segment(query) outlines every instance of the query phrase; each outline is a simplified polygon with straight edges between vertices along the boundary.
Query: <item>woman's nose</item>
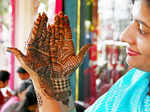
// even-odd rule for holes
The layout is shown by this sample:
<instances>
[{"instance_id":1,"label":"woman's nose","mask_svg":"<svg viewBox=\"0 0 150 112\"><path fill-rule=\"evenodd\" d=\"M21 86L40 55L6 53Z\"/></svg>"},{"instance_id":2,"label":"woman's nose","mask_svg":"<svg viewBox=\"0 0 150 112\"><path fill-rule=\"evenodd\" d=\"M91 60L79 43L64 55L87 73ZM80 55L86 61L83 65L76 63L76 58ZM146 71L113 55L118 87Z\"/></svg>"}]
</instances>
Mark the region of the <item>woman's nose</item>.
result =
<instances>
[{"instance_id":1,"label":"woman's nose","mask_svg":"<svg viewBox=\"0 0 150 112\"><path fill-rule=\"evenodd\" d=\"M133 24L132 24L128 25L128 26L122 33L120 37L120 40L123 42L125 42L129 44L136 44L136 32L137 32Z\"/></svg>"}]
</instances>

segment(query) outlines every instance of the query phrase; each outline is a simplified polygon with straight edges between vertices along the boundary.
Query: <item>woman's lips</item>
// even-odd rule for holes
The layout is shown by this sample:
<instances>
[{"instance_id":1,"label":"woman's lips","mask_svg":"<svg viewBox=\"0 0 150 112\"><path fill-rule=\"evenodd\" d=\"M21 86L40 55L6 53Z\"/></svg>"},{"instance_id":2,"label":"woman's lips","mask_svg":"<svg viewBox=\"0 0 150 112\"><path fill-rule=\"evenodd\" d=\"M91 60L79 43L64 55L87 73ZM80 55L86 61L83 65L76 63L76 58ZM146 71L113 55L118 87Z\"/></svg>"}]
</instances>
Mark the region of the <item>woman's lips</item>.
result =
<instances>
[{"instance_id":1,"label":"woman's lips","mask_svg":"<svg viewBox=\"0 0 150 112\"><path fill-rule=\"evenodd\" d=\"M140 53L133 50L131 48L127 48L127 54L130 56L136 56L140 55Z\"/></svg>"}]
</instances>

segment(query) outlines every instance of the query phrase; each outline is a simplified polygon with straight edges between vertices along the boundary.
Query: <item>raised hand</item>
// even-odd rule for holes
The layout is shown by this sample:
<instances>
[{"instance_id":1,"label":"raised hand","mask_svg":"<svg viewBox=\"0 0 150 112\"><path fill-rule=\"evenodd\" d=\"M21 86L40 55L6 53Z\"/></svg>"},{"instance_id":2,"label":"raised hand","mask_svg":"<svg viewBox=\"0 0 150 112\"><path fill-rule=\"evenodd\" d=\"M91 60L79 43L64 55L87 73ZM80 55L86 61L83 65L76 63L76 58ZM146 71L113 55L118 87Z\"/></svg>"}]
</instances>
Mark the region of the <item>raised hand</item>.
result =
<instances>
[{"instance_id":1,"label":"raised hand","mask_svg":"<svg viewBox=\"0 0 150 112\"><path fill-rule=\"evenodd\" d=\"M32 80L38 83L40 87L39 87L48 98L53 97L57 100L61 101L65 104L69 103L68 102L68 98L71 94L71 89L69 77L77 68L81 64L85 54L88 49L91 45L89 44L85 45L80 51L78 55L75 55L75 53L72 39L72 35L68 17L66 15L65 17L62 12L55 16L55 20L54 24L50 25L47 25L47 21L48 19L45 13L43 13L41 17L40 13L39 15L35 22L30 35L27 47L27 53L28 54L24 55L16 48L8 48L7 50L15 55L21 64L28 72L31 76Z\"/></svg>"}]
</instances>

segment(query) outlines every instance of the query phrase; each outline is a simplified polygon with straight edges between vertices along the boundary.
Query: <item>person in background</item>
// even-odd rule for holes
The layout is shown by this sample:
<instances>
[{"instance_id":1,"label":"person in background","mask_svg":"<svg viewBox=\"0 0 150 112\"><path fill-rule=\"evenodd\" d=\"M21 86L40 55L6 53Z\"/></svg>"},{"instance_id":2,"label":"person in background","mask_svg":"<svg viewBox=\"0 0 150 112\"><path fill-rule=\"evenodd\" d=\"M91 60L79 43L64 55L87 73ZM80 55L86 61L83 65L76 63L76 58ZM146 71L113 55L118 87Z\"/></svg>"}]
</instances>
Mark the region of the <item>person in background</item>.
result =
<instances>
[{"instance_id":1,"label":"person in background","mask_svg":"<svg viewBox=\"0 0 150 112\"><path fill-rule=\"evenodd\" d=\"M18 75L21 80L27 80L31 77L30 76L24 68L20 67L17 69L17 71Z\"/></svg>"},{"instance_id":2,"label":"person in background","mask_svg":"<svg viewBox=\"0 0 150 112\"><path fill-rule=\"evenodd\" d=\"M28 110L28 106L29 108L31 105L31 109L32 111L32 103L33 105L35 104L36 106L36 101L35 94L33 89L33 85L30 84L32 83L22 83L21 85L16 91L15 95L10 98L2 107L0 111L1 112L28 112L30 109L30 107Z\"/></svg>"},{"instance_id":3,"label":"person in background","mask_svg":"<svg viewBox=\"0 0 150 112\"><path fill-rule=\"evenodd\" d=\"M8 101L4 103L0 111L1 112L11 112L15 111L15 110L19 104L19 102L23 100L25 96L26 92L26 90L30 85L30 83L22 83L18 89L16 90L14 95L12 96L11 97Z\"/></svg>"},{"instance_id":4,"label":"person in background","mask_svg":"<svg viewBox=\"0 0 150 112\"><path fill-rule=\"evenodd\" d=\"M33 85L30 85L27 89L23 100L21 101L15 111L18 112L38 112L37 98L36 97L35 91Z\"/></svg>"},{"instance_id":5,"label":"person in background","mask_svg":"<svg viewBox=\"0 0 150 112\"><path fill-rule=\"evenodd\" d=\"M1 87L0 94L0 108L5 102L6 98L3 93L2 90L2 89L7 87L8 85L10 74L8 71L4 70L0 70L0 89ZM7 89L6 94L10 95L8 97L12 96L11 95L11 94Z\"/></svg>"},{"instance_id":6,"label":"person in background","mask_svg":"<svg viewBox=\"0 0 150 112\"><path fill-rule=\"evenodd\" d=\"M23 67L19 67L17 70L18 75L22 82L21 81L21 85L25 85L26 82L28 84L26 85L31 84L32 86L32 80L30 79L30 75L29 74Z\"/></svg>"}]
</instances>

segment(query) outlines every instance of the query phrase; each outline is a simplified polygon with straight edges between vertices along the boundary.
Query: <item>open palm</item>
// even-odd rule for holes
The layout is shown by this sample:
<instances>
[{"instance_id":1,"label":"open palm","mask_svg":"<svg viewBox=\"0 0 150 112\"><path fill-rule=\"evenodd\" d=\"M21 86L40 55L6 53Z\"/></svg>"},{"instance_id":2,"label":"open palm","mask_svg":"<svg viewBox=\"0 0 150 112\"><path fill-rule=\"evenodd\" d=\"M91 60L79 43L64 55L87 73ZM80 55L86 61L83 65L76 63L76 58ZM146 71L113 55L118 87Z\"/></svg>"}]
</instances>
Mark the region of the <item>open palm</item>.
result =
<instances>
[{"instance_id":1,"label":"open palm","mask_svg":"<svg viewBox=\"0 0 150 112\"><path fill-rule=\"evenodd\" d=\"M75 52L72 39L72 35L68 17L64 16L62 12L55 16L55 20L53 25L47 25L48 18L44 12L41 16L39 13L39 15L35 22L30 35L27 47L27 51L26 55L24 55L16 48L8 48L7 50L15 55L21 64L28 72L31 76L32 80L38 80L40 87L43 91L43 93L47 95L48 96L56 98L56 100L60 100L65 102L67 97L71 95L71 88L69 79L69 75L73 73L82 62L83 59L86 52L91 45L89 44L85 45L80 51L78 55L75 55Z\"/></svg>"}]
</instances>

